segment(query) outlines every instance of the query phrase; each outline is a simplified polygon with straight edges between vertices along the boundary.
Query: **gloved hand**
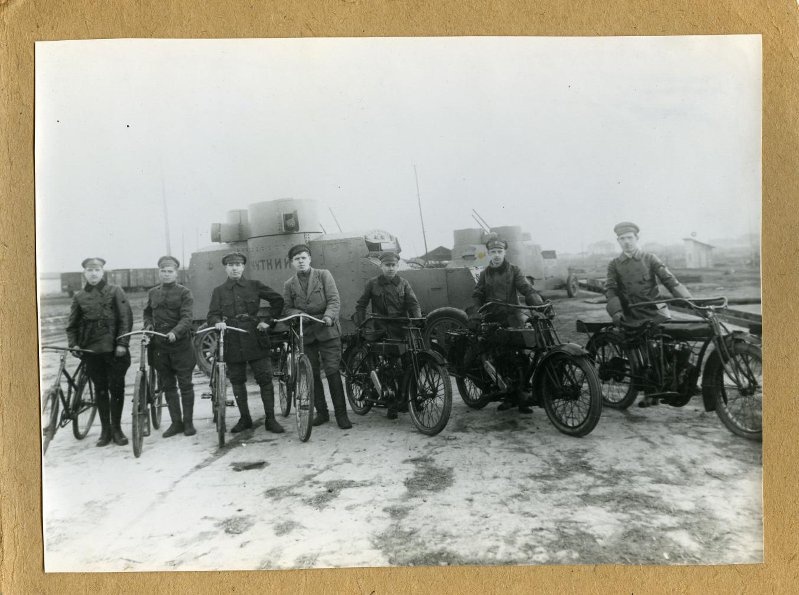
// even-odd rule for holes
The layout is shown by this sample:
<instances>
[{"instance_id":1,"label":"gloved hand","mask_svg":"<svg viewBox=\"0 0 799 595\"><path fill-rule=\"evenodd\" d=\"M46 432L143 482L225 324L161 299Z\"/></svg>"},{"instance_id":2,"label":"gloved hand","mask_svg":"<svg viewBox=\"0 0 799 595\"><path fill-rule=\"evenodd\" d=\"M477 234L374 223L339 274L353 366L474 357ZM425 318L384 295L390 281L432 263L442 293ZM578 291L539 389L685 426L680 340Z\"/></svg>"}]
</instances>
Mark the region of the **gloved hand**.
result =
<instances>
[{"instance_id":1,"label":"gloved hand","mask_svg":"<svg viewBox=\"0 0 799 595\"><path fill-rule=\"evenodd\" d=\"M621 325L624 320L624 316L622 312L617 312L612 316L613 324L618 327L622 326Z\"/></svg>"}]
</instances>

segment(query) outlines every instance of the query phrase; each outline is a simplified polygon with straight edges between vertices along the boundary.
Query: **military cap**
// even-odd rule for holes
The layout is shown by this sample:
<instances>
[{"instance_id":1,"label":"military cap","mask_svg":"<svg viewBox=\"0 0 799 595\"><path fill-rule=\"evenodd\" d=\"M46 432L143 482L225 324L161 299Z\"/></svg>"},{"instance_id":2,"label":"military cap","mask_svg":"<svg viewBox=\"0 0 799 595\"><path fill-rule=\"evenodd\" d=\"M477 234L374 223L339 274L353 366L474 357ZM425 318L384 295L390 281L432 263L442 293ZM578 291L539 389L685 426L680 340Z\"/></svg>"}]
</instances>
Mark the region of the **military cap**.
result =
<instances>
[{"instance_id":1,"label":"military cap","mask_svg":"<svg viewBox=\"0 0 799 595\"><path fill-rule=\"evenodd\" d=\"M390 263L388 262L398 263L399 259L398 255L394 252L390 251L386 251L380 253L378 257L381 263Z\"/></svg>"},{"instance_id":2,"label":"military cap","mask_svg":"<svg viewBox=\"0 0 799 595\"><path fill-rule=\"evenodd\" d=\"M639 232L639 228L636 224L631 222L626 221L618 223L614 228L614 231L618 237L619 236L631 232L638 234Z\"/></svg>"},{"instance_id":3,"label":"military cap","mask_svg":"<svg viewBox=\"0 0 799 595\"><path fill-rule=\"evenodd\" d=\"M308 246L304 244L299 244L290 248L288 255L288 259L293 259L296 255L306 251L310 256L311 252Z\"/></svg>"},{"instance_id":4,"label":"military cap","mask_svg":"<svg viewBox=\"0 0 799 595\"><path fill-rule=\"evenodd\" d=\"M489 250L493 248L500 248L507 249L508 245L506 241L501 239L495 234L491 233L493 234L489 234L488 238L485 243L486 248Z\"/></svg>"},{"instance_id":5,"label":"military cap","mask_svg":"<svg viewBox=\"0 0 799 595\"><path fill-rule=\"evenodd\" d=\"M246 265L247 259L246 255L238 251L234 251L225 255L222 259L222 265L232 264L238 262Z\"/></svg>"},{"instance_id":6,"label":"military cap","mask_svg":"<svg viewBox=\"0 0 799 595\"><path fill-rule=\"evenodd\" d=\"M91 265L98 265L102 267L105 266L106 262L103 258L97 257L90 257L83 260L81 264L84 269Z\"/></svg>"},{"instance_id":7,"label":"military cap","mask_svg":"<svg viewBox=\"0 0 799 595\"><path fill-rule=\"evenodd\" d=\"M169 255L166 255L159 258L157 264L158 268L162 268L166 266L174 266L176 269L180 267L180 263L177 258Z\"/></svg>"}]
</instances>

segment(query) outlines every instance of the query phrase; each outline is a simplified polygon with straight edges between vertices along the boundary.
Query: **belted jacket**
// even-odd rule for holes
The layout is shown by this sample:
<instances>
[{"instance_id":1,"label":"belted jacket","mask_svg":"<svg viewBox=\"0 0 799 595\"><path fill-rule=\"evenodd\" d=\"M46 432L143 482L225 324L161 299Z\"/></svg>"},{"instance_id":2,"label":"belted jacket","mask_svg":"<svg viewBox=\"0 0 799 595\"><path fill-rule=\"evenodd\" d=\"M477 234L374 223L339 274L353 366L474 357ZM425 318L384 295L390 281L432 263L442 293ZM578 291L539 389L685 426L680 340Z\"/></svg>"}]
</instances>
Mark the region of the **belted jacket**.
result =
<instances>
[{"instance_id":1,"label":"belted jacket","mask_svg":"<svg viewBox=\"0 0 799 595\"><path fill-rule=\"evenodd\" d=\"M531 283L524 275L519 267L505 261L498 267L487 267L480 272L476 286L472 294L474 305L478 308L489 301L497 301L512 304L519 304L518 296L519 292L524 296L526 305L537 305L542 303L542 299Z\"/></svg>"},{"instance_id":2,"label":"belted jacket","mask_svg":"<svg viewBox=\"0 0 799 595\"><path fill-rule=\"evenodd\" d=\"M670 317L669 311L665 304L649 307L638 308L631 310L629 306L636 303L657 300L659 296L658 280L673 294L677 295L679 281L656 255L637 249L632 255L622 254L611 261L608 266L605 288L607 300L607 312L612 316L620 311L633 320L650 318L656 316Z\"/></svg>"},{"instance_id":3,"label":"belted jacket","mask_svg":"<svg viewBox=\"0 0 799 595\"><path fill-rule=\"evenodd\" d=\"M103 279L94 287L87 283L82 290L74 295L66 329L69 346L75 346L101 353L113 352L117 346L128 346L130 337L116 338L131 331L133 321L132 310L124 291L118 286L109 284Z\"/></svg>"},{"instance_id":4,"label":"belted jacket","mask_svg":"<svg viewBox=\"0 0 799 595\"><path fill-rule=\"evenodd\" d=\"M421 317L421 309L417 298L410 284L406 279L396 276L391 279L382 274L371 279L367 282L363 293L356 303L355 322L360 323L366 318L366 308L371 303L372 312L376 315L398 317Z\"/></svg>"},{"instance_id":5,"label":"belted jacket","mask_svg":"<svg viewBox=\"0 0 799 595\"><path fill-rule=\"evenodd\" d=\"M146 326L152 326L153 330L163 334L174 333L176 338L175 343L170 343L165 339L157 336L153 337L154 343L161 351L175 351L186 349L191 337L191 323L193 311L193 297L191 291L185 286L175 283L163 283L149 290L146 305L143 312L143 321Z\"/></svg>"},{"instance_id":6,"label":"belted jacket","mask_svg":"<svg viewBox=\"0 0 799 595\"><path fill-rule=\"evenodd\" d=\"M210 326L223 321L229 325L248 330L248 334L228 331L225 335L225 361L232 363L260 359L269 356L268 334L256 330L259 321L272 324L273 319L277 317L283 309L284 301L281 295L260 281L247 279L243 277L237 280L229 279L213 290L207 318L207 322ZM259 316L261 299L269 302L269 315Z\"/></svg>"},{"instance_id":7,"label":"belted jacket","mask_svg":"<svg viewBox=\"0 0 799 595\"><path fill-rule=\"evenodd\" d=\"M318 323L308 324L304 322L304 331L306 344L316 341L326 341L341 336L339 319L340 311L340 296L336 285L331 273L324 269L317 269L311 268L307 277L307 283L302 283L298 277L299 273L294 275L284 283L283 294L285 305L284 316L304 312L321 319L326 316L333 320L333 325L328 327Z\"/></svg>"}]
</instances>

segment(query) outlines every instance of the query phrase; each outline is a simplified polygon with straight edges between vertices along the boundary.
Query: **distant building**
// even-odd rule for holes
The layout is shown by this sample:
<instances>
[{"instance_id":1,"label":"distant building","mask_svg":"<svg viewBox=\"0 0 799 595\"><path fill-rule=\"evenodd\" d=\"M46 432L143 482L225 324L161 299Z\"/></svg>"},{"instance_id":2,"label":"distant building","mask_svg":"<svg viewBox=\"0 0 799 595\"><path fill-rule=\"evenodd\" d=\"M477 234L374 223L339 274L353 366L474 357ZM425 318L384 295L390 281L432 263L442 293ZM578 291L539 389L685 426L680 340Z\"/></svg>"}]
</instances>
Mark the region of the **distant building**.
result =
<instances>
[{"instance_id":1,"label":"distant building","mask_svg":"<svg viewBox=\"0 0 799 595\"><path fill-rule=\"evenodd\" d=\"M40 273L38 281L38 293L41 295L47 295L58 294L62 292L61 283L61 278L60 273Z\"/></svg>"},{"instance_id":2,"label":"distant building","mask_svg":"<svg viewBox=\"0 0 799 595\"><path fill-rule=\"evenodd\" d=\"M444 246L440 246L427 253L417 259L426 262L428 266L440 267L446 266L452 259L452 251Z\"/></svg>"},{"instance_id":3,"label":"distant building","mask_svg":"<svg viewBox=\"0 0 799 595\"><path fill-rule=\"evenodd\" d=\"M713 267L713 252L714 246L691 238L683 238L685 253L685 264L686 268L708 268Z\"/></svg>"}]
</instances>

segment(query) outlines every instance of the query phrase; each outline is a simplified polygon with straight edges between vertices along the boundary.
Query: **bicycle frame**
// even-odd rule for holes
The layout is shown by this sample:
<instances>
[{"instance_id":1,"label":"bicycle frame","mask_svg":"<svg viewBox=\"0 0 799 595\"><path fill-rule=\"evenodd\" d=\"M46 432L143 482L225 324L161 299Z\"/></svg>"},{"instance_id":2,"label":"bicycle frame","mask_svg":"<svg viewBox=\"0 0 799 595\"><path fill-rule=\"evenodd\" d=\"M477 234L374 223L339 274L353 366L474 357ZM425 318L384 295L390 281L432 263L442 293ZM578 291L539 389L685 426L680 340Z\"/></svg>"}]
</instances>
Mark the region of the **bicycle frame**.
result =
<instances>
[{"instance_id":1,"label":"bicycle frame","mask_svg":"<svg viewBox=\"0 0 799 595\"><path fill-rule=\"evenodd\" d=\"M58 426L60 428L65 427L72 419L72 412L70 408L70 403L73 392L77 390L77 379L86 364L82 360L71 375L66 369L66 361L68 353L94 353L93 351L80 349L55 346L42 346L41 351L57 351L61 352L59 359L59 368L55 379L50 386L51 389L58 389L62 408ZM61 381L62 377L66 377L67 383L67 388L66 395L61 388Z\"/></svg>"}]
</instances>

